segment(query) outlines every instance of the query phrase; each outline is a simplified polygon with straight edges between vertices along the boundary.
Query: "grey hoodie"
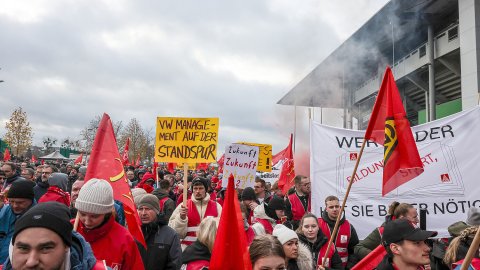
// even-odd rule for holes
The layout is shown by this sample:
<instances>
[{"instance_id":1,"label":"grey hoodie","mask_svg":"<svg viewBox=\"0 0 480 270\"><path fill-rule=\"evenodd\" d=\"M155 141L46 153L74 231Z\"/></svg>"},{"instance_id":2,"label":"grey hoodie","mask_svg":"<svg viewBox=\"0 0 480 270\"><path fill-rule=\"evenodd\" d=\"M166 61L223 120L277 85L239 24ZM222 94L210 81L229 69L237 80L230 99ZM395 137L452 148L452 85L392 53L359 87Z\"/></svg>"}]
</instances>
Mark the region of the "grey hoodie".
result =
<instances>
[{"instance_id":1,"label":"grey hoodie","mask_svg":"<svg viewBox=\"0 0 480 270\"><path fill-rule=\"evenodd\" d=\"M68 179L68 175L63 173L53 173L48 179L48 184L51 186L56 186L63 190L63 191L67 192Z\"/></svg>"}]
</instances>

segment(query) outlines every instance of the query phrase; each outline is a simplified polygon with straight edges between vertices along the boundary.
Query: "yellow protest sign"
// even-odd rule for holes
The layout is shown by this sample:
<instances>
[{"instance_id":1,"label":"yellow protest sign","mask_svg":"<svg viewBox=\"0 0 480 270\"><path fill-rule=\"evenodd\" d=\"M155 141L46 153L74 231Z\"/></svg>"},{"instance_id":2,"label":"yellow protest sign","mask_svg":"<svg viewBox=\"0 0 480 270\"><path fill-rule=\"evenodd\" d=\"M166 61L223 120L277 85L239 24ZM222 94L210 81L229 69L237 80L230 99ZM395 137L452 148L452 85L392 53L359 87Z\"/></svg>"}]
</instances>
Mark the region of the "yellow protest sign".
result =
<instances>
[{"instance_id":1,"label":"yellow protest sign","mask_svg":"<svg viewBox=\"0 0 480 270\"><path fill-rule=\"evenodd\" d=\"M190 118L168 117L157 117L156 134L155 161L160 162L193 163L202 163L215 162L217 154L218 130L219 118Z\"/></svg>"},{"instance_id":2,"label":"yellow protest sign","mask_svg":"<svg viewBox=\"0 0 480 270\"><path fill-rule=\"evenodd\" d=\"M272 163L272 145L266 144L262 144L243 142L239 142L239 144L242 144L251 146L255 146L259 147L259 151L258 162L257 171L264 172L271 172L272 168L271 161Z\"/></svg>"}]
</instances>

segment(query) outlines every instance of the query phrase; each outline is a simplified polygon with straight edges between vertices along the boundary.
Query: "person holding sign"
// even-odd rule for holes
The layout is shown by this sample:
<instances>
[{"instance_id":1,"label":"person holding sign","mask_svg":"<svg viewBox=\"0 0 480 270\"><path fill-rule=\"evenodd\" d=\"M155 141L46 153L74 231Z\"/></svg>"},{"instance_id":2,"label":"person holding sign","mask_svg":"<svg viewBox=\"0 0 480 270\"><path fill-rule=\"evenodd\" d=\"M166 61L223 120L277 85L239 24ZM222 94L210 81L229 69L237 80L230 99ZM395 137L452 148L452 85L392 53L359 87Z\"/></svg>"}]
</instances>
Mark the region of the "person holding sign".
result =
<instances>
[{"instance_id":1,"label":"person holding sign","mask_svg":"<svg viewBox=\"0 0 480 270\"><path fill-rule=\"evenodd\" d=\"M222 208L217 202L210 200L210 196L207 192L208 186L208 181L203 178L195 178L192 183L193 193L191 198L187 200L186 207L182 204L178 205L171 217L168 225L175 230L179 235L181 239L182 249L184 249L197 240L197 235L198 227L202 220L207 216L220 217Z\"/></svg>"}]
</instances>

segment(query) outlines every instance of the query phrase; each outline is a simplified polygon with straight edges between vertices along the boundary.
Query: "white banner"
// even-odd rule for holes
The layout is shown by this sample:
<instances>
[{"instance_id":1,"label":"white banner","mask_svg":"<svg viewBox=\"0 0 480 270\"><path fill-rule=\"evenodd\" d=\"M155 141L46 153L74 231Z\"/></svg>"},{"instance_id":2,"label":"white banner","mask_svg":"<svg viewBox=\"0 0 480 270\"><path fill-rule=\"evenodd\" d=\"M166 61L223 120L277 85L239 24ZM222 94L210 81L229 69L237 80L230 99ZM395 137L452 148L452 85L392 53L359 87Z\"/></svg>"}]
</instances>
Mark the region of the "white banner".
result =
<instances>
[{"instance_id":1,"label":"white banner","mask_svg":"<svg viewBox=\"0 0 480 270\"><path fill-rule=\"evenodd\" d=\"M266 181L267 182L271 183L273 185L274 182L277 181L280 175L284 162L284 160L280 160L280 161L273 165L272 168L271 172L257 172L257 176Z\"/></svg>"},{"instance_id":2,"label":"white banner","mask_svg":"<svg viewBox=\"0 0 480 270\"><path fill-rule=\"evenodd\" d=\"M226 146L225 151L224 166L223 170L222 187L226 187L228 183L228 177L233 174L235 181L235 187L243 189L246 187L253 187L258 163L259 147L240 144L233 144Z\"/></svg>"},{"instance_id":3,"label":"white banner","mask_svg":"<svg viewBox=\"0 0 480 270\"><path fill-rule=\"evenodd\" d=\"M411 128L425 169L424 173L383 197L381 197L383 169L383 146L367 141L347 202L346 212L347 218L355 227L361 240L375 228L381 225L387 212L389 204L394 201L404 202L412 204L417 208L427 208L427 229L438 231L440 236L448 236L447 227L454 222L466 220L468 210L471 206L480 207L480 146L477 139L480 135L480 107ZM317 216L323 211L325 196L336 195L342 201L351 176L362 144L365 131L346 130L322 125L312 120L310 132L312 195L312 210Z\"/></svg>"}]
</instances>

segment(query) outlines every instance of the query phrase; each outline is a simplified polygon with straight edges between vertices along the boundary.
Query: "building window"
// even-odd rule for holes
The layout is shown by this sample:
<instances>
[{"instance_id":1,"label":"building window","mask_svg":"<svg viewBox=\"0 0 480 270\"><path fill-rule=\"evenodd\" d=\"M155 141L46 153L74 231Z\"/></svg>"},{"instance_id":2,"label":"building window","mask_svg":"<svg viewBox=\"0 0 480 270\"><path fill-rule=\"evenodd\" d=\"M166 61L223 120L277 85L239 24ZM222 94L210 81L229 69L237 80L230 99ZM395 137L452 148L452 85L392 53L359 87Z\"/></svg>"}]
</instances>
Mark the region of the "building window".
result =
<instances>
[{"instance_id":1,"label":"building window","mask_svg":"<svg viewBox=\"0 0 480 270\"><path fill-rule=\"evenodd\" d=\"M458 26L455 27L448 30L448 40L450 41L457 38L458 36Z\"/></svg>"},{"instance_id":2,"label":"building window","mask_svg":"<svg viewBox=\"0 0 480 270\"><path fill-rule=\"evenodd\" d=\"M423 45L423 46L419 48L419 58L421 58L426 55L426 45Z\"/></svg>"}]
</instances>

